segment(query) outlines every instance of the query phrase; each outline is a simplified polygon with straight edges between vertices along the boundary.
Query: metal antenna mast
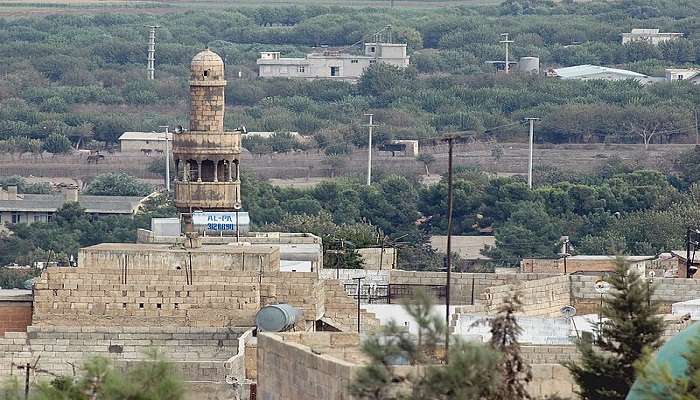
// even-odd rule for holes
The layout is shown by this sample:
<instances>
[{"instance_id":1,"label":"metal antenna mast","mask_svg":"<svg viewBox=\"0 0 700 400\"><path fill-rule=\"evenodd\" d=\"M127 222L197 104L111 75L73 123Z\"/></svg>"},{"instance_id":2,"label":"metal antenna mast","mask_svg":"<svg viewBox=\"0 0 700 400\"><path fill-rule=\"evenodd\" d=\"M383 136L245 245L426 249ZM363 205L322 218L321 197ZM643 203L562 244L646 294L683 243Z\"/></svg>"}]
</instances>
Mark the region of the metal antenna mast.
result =
<instances>
[{"instance_id":1,"label":"metal antenna mast","mask_svg":"<svg viewBox=\"0 0 700 400\"><path fill-rule=\"evenodd\" d=\"M514 42L513 40L509 40L509 33L504 33L500 35L504 38L499 42L505 44L505 73L508 74L510 69L509 66L509 44Z\"/></svg>"},{"instance_id":2,"label":"metal antenna mast","mask_svg":"<svg viewBox=\"0 0 700 400\"><path fill-rule=\"evenodd\" d=\"M368 155L367 178L367 185L369 186L371 185L372 165L372 150L373 128L377 126L373 122L373 114L369 113L363 115L370 117L369 118L369 122L367 126L368 128Z\"/></svg>"},{"instance_id":3,"label":"metal antenna mast","mask_svg":"<svg viewBox=\"0 0 700 400\"><path fill-rule=\"evenodd\" d=\"M161 27L158 25L146 25L146 27L150 28L149 35L148 51L147 76L149 80L154 80L155 64L155 43L156 29Z\"/></svg>"},{"instance_id":4,"label":"metal antenna mast","mask_svg":"<svg viewBox=\"0 0 700 400\"><path fill-rule=\"evenodd\" d=\"M532 189L533 173L533 158L534 136L534 122L539 120L541 118L530 117L524 119L529 122L529 146L528 169L528 176L527 180L529 189Z\"/></svg>"}]
</instances>

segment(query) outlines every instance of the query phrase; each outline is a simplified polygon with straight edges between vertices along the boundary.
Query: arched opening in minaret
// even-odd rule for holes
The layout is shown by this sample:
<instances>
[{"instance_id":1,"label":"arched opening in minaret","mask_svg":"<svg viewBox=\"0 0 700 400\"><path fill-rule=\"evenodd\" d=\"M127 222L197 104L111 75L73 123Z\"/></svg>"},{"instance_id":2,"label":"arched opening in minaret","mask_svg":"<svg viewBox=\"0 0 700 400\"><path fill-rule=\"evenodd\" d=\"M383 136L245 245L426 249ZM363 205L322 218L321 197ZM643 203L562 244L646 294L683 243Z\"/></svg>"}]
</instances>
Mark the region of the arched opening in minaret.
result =
<instances>
[{"instance_id":1,"label":"arched opening in minaret","mask_svg":"<svg viewBox=\"0 0 700 400\"><path fill-rule=\"evenodd\" d=\"M230 180L229 171L228 165L226 160L220 160L218 161L217 162L217 181L219 181L226 182Z\"/></svg>"},{"instance_id":2,"label":"arched opening in minaret","mask_svg":"<svg viewBox=\"0 0 700 400\"><path fill-rule=\"evenodd\" d=\"M216 173L214 161L210 160L203 160L201 163L201 181L208 182L215 182Z\"/></svg>"},{"instance_id":3,"label":"arched opening in minaret","mask_svg":"<svg viewBox=\"0 0 700 400\"><path fill-rule=\"evenodd\" d=\"M199 165L198 160L190 159L184 162L183 171L185 175L183 180L188 181L198 181L200 176L199 171Z\"/></svg>"}]
</instances>

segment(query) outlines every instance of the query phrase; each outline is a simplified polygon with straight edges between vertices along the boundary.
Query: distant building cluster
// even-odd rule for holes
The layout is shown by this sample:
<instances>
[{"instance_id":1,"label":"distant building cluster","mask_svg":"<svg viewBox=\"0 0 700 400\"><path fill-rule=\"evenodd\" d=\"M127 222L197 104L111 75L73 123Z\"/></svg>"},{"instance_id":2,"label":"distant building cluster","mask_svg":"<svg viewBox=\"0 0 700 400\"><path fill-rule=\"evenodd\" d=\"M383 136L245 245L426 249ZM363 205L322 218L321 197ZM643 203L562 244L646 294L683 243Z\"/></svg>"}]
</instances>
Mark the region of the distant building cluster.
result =
<instances>
[{"instance_id":1,"label":"distant building cluster","mask_svg":"<svg viewBox=\"0 0 700 400\"><path fill-rule=\"evenodd\" d=\"M410 58L407 54L407 44L377 42L364 44L364 53L360 55L353 54L340 50L327 49L322 51L308 54L303 58L289 58L281 57L281 52L262 52L257 62L259 66L259 76L263 78L277 78L281 77L294 78L319 79L357 80L368 67L375 63L383 63L403 68L408 67Z\"/></svg>"},{"instance_id":2,"label":"distant building cluster","mask_svg":"<svg viewBox=\"0 0 700 400\"><path fill-rule=\"evenodd\" d=\"M684 33L666 32L662 32L658 29L632 29L631 32L622 34L622 44L637 42L645 42L649 44L656 45L668 41L678 39L683 37Z\"/></svg>"}]
</instances>

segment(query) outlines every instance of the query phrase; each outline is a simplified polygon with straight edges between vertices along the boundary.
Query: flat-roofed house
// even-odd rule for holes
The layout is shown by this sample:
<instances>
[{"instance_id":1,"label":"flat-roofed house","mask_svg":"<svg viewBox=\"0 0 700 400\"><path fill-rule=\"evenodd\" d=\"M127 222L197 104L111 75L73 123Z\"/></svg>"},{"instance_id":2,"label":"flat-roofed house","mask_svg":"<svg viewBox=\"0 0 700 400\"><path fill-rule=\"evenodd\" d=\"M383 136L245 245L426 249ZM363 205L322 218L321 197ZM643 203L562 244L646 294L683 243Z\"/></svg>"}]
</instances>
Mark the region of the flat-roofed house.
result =
<instances>
[{"instance_id":1,"label":"flat-roofed house","mask_svg":"<svg viewBox=\"0 0 700 400\"><path fill-rule=\"evenodd\" d=\"M119 138L121 152L142 152L150 154L152 152L163 153L166 149L166 134L162 132L124 132ZM167 133L167 139L172 145L172 133Z\"/></svg>"},{"instance_id":2,"label":"flat-roofed house","mask_svg":"<svg viewBox=\"0 0 700 400\"><path fill-rule=\"evenodd\" d=\"M84 208L87 214L98 215L132 215L136 212L144 198L140 196L105 196L79 195L77 189L65 189L63 193L41 194L27 194L17 193L17 187L9 187L8 190L0 190L0 224L18 224L23 223L30 224L36 222L46 222L51 221L57 210L67 202L76 201Z\"/></svg>"},{"instance_id":3,"label":"flat-roofed house","mask_svg":"<svg viewBox=\"0 0 700 400\"><path fill-rule=\"evenodd\" d=\"M379 62L403 68L409 66L409 58L406 44L386 43L364 43L364 53L360 55L329 49L308 54L303 58L289 58L281 57L281 52L261 52L257 63L259 67L259 76L263 78L275 78L280 77L310 79L320 79L357 80L370 65Z\"/></svg>"},{"instance_id":4,"label":"flat-roofed house","mask_svg":"<svg viewBox=\"0 0 700 400\"><path fill-rule=\"evenodd\" d=\"M665 79L668 81L684 80L689 81L695 84L700 83L700 69L694 68L666 68L665 71Z\"/></svg>"}]
</instances>

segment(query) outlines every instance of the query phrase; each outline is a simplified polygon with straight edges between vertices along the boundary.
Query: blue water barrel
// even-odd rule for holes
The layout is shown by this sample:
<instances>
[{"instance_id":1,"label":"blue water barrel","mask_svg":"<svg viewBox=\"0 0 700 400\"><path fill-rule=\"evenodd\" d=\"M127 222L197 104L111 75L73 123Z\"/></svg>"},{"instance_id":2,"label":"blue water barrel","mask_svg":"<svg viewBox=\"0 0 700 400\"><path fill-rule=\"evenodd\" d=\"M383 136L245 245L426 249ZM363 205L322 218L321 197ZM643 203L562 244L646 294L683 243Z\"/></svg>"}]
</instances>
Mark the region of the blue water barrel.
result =
<instances>
[{"instance_id":1,"label":"blue water barrel","mask_svg":"<svg viewBox=\"0 0 700 400\"><path fill-rule=\"evenodd\" d=\"M292 328L302 315L301 311L288 304L267 305L259 310L256 316L256 324L258 331L279 332L287 331Z\"/></svg>"}]
</instances>

